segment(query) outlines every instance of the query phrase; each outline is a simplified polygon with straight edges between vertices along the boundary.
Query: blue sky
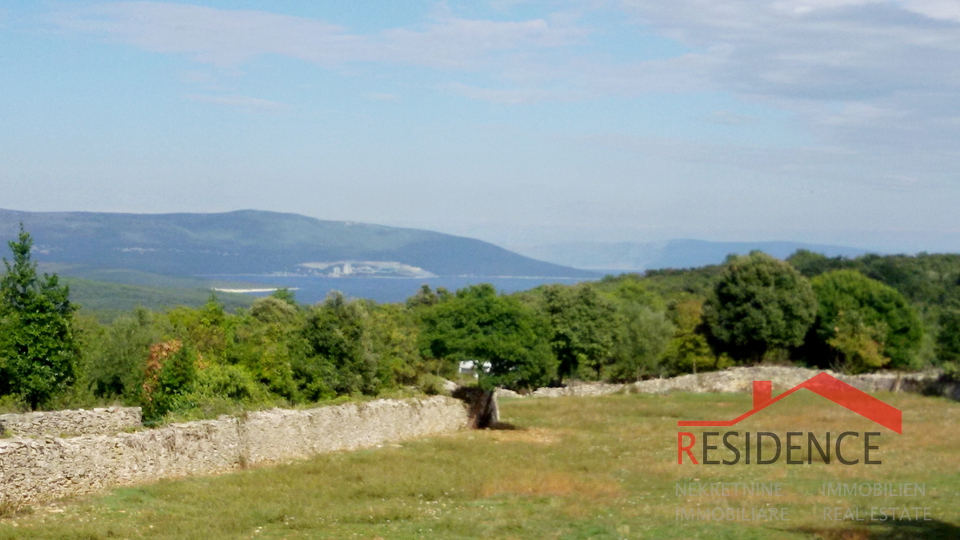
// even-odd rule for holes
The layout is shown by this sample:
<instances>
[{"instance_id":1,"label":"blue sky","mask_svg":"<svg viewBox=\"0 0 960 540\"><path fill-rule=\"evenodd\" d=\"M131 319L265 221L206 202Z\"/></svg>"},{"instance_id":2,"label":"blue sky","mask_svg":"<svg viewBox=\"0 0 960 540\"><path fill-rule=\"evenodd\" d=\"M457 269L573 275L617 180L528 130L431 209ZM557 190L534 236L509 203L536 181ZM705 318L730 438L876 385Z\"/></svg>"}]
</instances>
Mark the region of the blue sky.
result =
<instances>
[{"instance_id":1,"label":"blue sky","mask_svg":"<svg viewBox=\"0 0 960 540\"><path fill-rule=\"evenodd\" d=\"M33 211L212 212L248 208L301 213L313 217L425 228L489 240L505 246L572 241L646 241L679 238L718 240L791 240L852 245L890 251L960 251L960 166L960 2L941 0L694 0L552 1L498 0L475 2L0 2L0 207Z\"/></svg>"}]
</instances>

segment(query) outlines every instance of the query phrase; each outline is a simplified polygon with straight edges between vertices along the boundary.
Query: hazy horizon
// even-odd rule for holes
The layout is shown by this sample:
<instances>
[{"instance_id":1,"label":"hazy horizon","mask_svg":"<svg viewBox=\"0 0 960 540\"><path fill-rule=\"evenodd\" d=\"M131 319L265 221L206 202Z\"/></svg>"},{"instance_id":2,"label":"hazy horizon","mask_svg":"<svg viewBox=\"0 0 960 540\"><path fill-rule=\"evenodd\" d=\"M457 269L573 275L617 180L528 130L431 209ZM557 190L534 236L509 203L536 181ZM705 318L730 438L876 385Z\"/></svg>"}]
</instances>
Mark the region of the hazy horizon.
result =
<instances>
[{"instance_id":1,"label":"hazy horizon","mask_svg":"<svg viewBox=\"0 0 960 540\"><path fill-rule=\"evenodd\" d=\"M960 7L934 0L804 0L706 3L695 0L560 1L495 0L488 2L418 2L395 5L275 1L4 3L0 7L0 75L6 82L0 102L0 178L5 208L28 211L219 212L250 208L303 214L311 217L426 229L485 240L508 248L565 242L646 242L688 238L722 242L788 241L846 246L886 252L960 252L960 224L956 218L959 118L958 108Z\"/></svg>"}]
</instances>

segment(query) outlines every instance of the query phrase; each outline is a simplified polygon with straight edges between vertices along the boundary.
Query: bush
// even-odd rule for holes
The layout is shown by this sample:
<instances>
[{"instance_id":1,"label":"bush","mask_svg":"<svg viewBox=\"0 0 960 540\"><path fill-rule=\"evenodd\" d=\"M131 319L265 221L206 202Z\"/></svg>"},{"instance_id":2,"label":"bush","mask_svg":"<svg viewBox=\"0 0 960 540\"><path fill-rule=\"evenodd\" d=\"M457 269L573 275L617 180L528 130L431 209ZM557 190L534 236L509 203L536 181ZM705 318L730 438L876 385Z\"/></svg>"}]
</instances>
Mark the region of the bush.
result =
<instances>
[{"instance_id":1,"label":"bush","mask_svg":"<svg viewBox=\"0 0 960 540\"><path fill-rule=\"evenodd\" d=\"M186 398L193 391L196 380L196 353L188 346L177 340L154 344L150 349L150 356L147 363L143 387L143 414L145 421L157 421L172 410L191 408L191 403Z\"/></svg>"}]
</instances>

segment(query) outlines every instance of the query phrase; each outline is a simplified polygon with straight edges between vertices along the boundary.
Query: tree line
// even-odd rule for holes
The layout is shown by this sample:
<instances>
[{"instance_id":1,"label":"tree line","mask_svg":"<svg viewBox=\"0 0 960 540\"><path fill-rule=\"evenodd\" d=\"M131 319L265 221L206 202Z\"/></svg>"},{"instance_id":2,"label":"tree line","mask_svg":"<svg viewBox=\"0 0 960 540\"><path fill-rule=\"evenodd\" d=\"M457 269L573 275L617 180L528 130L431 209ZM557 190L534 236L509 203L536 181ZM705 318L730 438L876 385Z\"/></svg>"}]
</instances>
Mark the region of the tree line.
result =
<instances>
[{"instance_id":1,"label":"tree line","mask_svg":"<svg viewBox=\"0 0 960 540\"><path fill-rule=\"evenodd\" d=\"M291 406L352 396L440 392L442 379L458 379L458 362L470 360L480 367L475 383L487 389L497 386L523 390L577 380L629 381L766 362L790 363L857 373L885 369L914 370L938 365L953 373L960 362L960 256L932 255L831 259L801 250L783 262L760 252L729 257L725 264L695 269L626 274L571 286L549 285L510 295L499 294L490 284L473 285L453 292L424 285L404 303L380 304L335 293L315 305L301 305L287 289L256 300L250 308L227 312L213 295L203 307L180 307L160 312L139 308L104 324L69 301L69 290L53 275L40 275L31 259L32 239L22 228L0 282L0 409L62 408L114 403L143 406L146 420L205 417L249 407Z\"/></svg>"}]
</instances>

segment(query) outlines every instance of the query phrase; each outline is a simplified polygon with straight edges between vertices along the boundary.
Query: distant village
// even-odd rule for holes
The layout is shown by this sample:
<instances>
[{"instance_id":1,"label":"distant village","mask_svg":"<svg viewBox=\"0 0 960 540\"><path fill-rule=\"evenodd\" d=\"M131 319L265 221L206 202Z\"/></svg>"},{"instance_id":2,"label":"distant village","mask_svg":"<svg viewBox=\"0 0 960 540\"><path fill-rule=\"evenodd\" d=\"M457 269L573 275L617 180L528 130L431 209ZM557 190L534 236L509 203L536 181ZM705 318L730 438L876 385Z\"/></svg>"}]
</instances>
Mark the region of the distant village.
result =
<instances>
[{"instance_id":1,"label":"distant village","mask_svg":"<svg viewBox=\"0 0 960 540\"><path fill-rule=\"evenodd\" d=\"M435 274L421 268L392 261L338 261L334 262L311 262L298 265L297 270L286 275L329 277L338 278L345 277L396 277L425 278L436 277Z\"/></svg>"}]
</instances>

